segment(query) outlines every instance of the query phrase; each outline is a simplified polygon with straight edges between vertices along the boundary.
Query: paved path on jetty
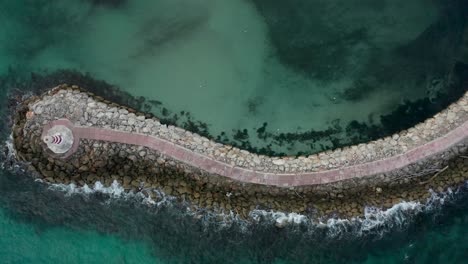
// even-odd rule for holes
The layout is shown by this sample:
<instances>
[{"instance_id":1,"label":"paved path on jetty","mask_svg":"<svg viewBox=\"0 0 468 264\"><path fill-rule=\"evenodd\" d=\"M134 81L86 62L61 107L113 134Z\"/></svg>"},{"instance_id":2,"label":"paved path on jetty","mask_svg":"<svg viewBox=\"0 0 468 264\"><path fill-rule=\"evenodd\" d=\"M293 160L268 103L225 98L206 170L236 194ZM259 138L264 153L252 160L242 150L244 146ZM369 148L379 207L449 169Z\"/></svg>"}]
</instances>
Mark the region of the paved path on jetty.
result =
<instances>
[{"instance_id":1,"label":"paved path on jetty","mask_svg":"<svg viewBox=\"0 0 468 264\"><path fill-rule=\"evenodd\" d=\"M43 136L53 127L57 125L63 125L69 128L73 132L74 140L71 150L65 154L65 158L73 154L79 147L80 139L86 139L106 141L127 144L145 146L177 160L201 169L210 173L221 175L242 182L287 187L292 186L315 185L335 182L348 179L361 177L384 173L399 169L436 154L444 151L455 145L464 141L468 138L468 121L445 135L425 144L410 150L402 154L376 161L364 163L326 171L290 174L270 173L260 172L227 164L210 158L163 139L148 135L120 131L100 128L75 126L67 119L60 119L49 123L44 127Z\"/></svg>"}]
</instances>

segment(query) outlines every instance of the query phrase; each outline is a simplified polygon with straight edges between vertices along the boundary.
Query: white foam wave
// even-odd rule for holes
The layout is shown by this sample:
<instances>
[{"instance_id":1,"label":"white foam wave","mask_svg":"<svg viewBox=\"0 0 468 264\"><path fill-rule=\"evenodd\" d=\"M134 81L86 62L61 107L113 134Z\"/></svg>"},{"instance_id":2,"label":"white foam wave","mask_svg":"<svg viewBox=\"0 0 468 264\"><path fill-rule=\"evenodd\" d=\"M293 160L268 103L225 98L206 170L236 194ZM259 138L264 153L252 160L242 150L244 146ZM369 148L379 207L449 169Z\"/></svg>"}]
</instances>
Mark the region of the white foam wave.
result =
<instances>
[{"instance_id":1,"label":"white foam wave","mask_svg":"<svg viewBox=\"0 0 468 264\"><path fill-rule=\"evenodd\" d=\"M101 182L97 181L94 185L90 186L86 184L81 187L74 184L50 184L49 189L57 191L65 192L67 196L77 195L75 194L89 195L95 193L100 193L108 195L109 200L116 199L121 199L136 198L141 200L143 204L150 205L155 205L157 206L170 204L170 203L174 198L166 195L162 192L157 190L143 190L139 192L126 191L115 179L109 187L104 186ZM150 191L154 193L154 197L157 197L158 199L154 199L149 195Z\"/></svg>"},{"instance_id":2,"label":"white foam wave","mask_svg":"<svg viewBox=\"0 0 468 264\"><path fill-rule=\"evenodd\" d=\"M5 142L5 145L8 151L7 156L8 159L16 158L16 151L14 147L13 139L13 135L11 133L8 138Z\"/></svg>"},{"instance_id":3,"label":"white foam wave","mask_svg":"<svg viewBox=\"0 0 468 264\"><path fill-rule=\"evenodd\" d=\"M89 187L86 183L83 187L77 187L74 183L68 184L50 184L49 189L65 192L66 194L70 196L74 194L90 194L96 192L107 194L111 197L118 198L122 197L124 193L124 189L119 185L117 181L114 181L109 187L105 187L102 183L96 182L93 186Z\"/></svg>"},{"instance_id":4,"label":"white foam wave","mask_svg":"<svg viewBox=\"0 0 468 264\"><path fill-rule=\"evenodd\" d=\"M267 219L273 220L276 226L280 227L284 227L289 224L299 224L304 223L308 221L308 217L304 215L296 213L287 213L275 211L255 210L254 210L250 212L249 216L256 222L260 222L266 218Z\"/></svg>"},{"instance_id":5,"label":"white foam wave","mask_svg":"<svg viewBox=\"0 0 468 264\"><path fill-rule=\"evenodd\" d=\"M361 227L362 231L368 231L372 230L376 228L382 227L391 223L392 226L402 227L407 219L407 213L417 214L423 211L424 206L419 202L402 202L397 204L386 210L382 210L378 208L372 207L366 207L364 213L364 217L360 219L361 221ZM390 219L393 221L388 221Z\"/></svg>"},{"instance_id":6,"label":"white foam wave","mask_svg":"<svg viewBox=\"0 0 468 264\"><path fill-rule=\"evenodd\" d=\"M8 169L17 169L21 167L15 162L14 162L17 158L17 153L14 146L13 136L11 133L8 138L4 143L2 147L5 151L2 151L1 158L0 168L3 169L7 168Z\"/></svg>"},{"instance_id":7,"label":"white foam wave","mask_svg":"<svg viewBox=\"0 0 468 264\"><path fill-rule=\"evenodd\" d=\"M439 209L446 203L455 199L458 191L454 191L449 188L446 192L440 193L429 190L431 195L425 203L410 201L404 201L394 205L391 208L385 209L374 207L366 207L363 216L349 219L333 218L322 220L315 220L304 215L293 213L286 213L274 211L256 210L251 211L249 216L257 223L273 223L278 227L292 226L302 224L308 226L311 234L324 231L328 237L334 238L343 237L350 234L354 236L362 236L370 234L381 236L392 230L405 228L410 224L415 216L424 212L431 212Z\"/></svg>"},{"instance_id":8,"label":"white foam wave","mask_svg":"<svg viewBox=\"0 0 468 264\"><path fill-rule=\"evenodd\" d=\"M364 216L348 219L332 218L327 220L326 223L319 222L319 225L326 228L327 235L334 238L343 236L350 233L356 236L362 236L368 234L372 234L381 236L387 232L395 228L403 228L411 222L410 219L425 210L425 205L418 202L409 202L403 201L387 209L383 209L375 207L365 207L364 212Z\"/></svg>"},{"instance_id":9,"label":"white foam wave","mask_svg":"<svg viewBox=\"0 0 468 264\"><path fill-rule=\"evenodd\" d=\"M404 201L394 205L391 208L385 209L374 207L366 207L363 216L350 219L332 218L319 220L297 213L288 213L276 211L268 211L256 209L250 212L249 216L252 221L247 221L232 211L219 211L214 212L201 208L191 208L189 204L184 204L185 212L204 223L206 228L211 228L216 227L221 228L230 227L233 223L237 223L246 230L248 226L254 223L261 224L275 225L280 228L297 226L302 225L307 227L309 233L313 235L317 232L324 232L329 238L337 238L346 236L351 234L354 236L362 236L370 234L381 236L390 231L396 228L400 229L406 227L411 223L411 219L421 213L439 209L446 203L455 198L458 191L454 191L449 188L445 193L438 193L429 189L431 195L425 203L410 201ZM68 195L73 195L77 194L88 195L97 192L108 195L110 199L118 199L139 198L143 204L159 206L164 205L172 206L176 198L168 195L159 190L146 190L146 195L143 191L135 193L131 191L127 192L116 180L109 187L105 187L102 183L97 182L92 186L84 185L83 187L79 187L74 184L50 184L49 188L55 190L64 192ZM153 199L147 192L153 192L158 199Z\"/></svg>"}]
</instances>

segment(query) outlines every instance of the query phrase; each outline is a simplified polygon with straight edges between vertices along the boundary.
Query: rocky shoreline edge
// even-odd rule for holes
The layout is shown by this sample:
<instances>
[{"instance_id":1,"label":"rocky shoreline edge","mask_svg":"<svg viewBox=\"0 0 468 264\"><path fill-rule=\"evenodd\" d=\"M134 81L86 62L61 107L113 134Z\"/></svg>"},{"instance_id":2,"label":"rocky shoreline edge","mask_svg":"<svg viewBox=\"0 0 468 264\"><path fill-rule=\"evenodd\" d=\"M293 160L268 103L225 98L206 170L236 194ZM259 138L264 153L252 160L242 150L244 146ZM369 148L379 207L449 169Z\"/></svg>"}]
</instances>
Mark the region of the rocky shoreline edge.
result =
<instances>
[{"instance_id":1,"label":"rocky shoreline edge","mask_svg":"<svg viewBox=\"0 0 468 264\"><path fill-rule=\"evenodd\" d=\"M159 200L157 193L150 190L159 190L191 205L194 210L209 210L220 212L232 212L246 219L250 211L257 209L299 213L313 218L328 217L349 218L362 215L366 206L388 208L402 201L425 201L430 195L429 188L441 193L450 187L455 188L468 180L468 165L466 141L442 154L444 158L435 160L426 160L416 165L406 174L380 175L348 180L327 184L293 187L284 187L245 183L210 174L193 167L182 164L172 158L141 146L82 139L78 151L66 160L51 156L41 139L42 129L48 122L65 117L79 124L115 128L109 123L105 123L106 117L130 132L134 129L149 130L157 127L159 131L163 130L155 118L118 105L89 93L75 86L62 85L38 97L31 97L21 102L15 114L13 132L13 142L20 161L29 164L28 168L38 177L47 182L68 184L73 183L79 186L92 185L98 181L109 187L115 179L127 190L137 191L142 190L155 201ZM282 167L290 158L276 159L275 170L286 170ZM152 119L153 127L138 127L138 122ZM452 126L460 119L449 113L451 117L446 119ZM332 157L320 162L321 166L329 166ZM182 133L181 129L166 126L166 132L173 130ZM210 146L211 142L201 139L200 144ZM466 118L466 110L462 107L460 116ZM461 100L462 106L466 106L466 95ZM110 107L116 111L106 112ZM324 153L319 153L317 157L323 157ZM359 150L361 146L349 149ZM61 101L60 98L74 99ZM85 104L79 104L81 98ZM180 137L178 133L174 133L175 137Z\"/></svg>"}]
</instances>

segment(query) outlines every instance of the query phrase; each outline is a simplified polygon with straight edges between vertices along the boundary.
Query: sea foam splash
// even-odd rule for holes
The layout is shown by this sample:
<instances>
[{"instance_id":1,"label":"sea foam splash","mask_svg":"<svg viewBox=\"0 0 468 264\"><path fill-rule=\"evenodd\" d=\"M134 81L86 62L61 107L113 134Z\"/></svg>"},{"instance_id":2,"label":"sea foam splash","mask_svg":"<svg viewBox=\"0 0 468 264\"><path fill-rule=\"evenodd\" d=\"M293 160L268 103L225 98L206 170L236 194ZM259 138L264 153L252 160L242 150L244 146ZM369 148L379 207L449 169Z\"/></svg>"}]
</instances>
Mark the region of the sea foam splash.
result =
<instances>
[{"instance_id":1,"label":"sea foam splash","mask_svg":"<svg viewBox=\"0 0 468 264\"><path fill-rule=\"evenodd\" d=\"M257 223L264 223L273 224L280 228L289 227L293 228L300 225L307 227L307 233L313 235L319 232L325 232L327 237L332 238L343 238L352 234L353 237L360 237L368 235L372 235L380 237L393 230L406 228L412 223L414 218L422 213L436 212L441 209L444 204L454 201L461 190L468 188L468 180L464 186L454 191L449 187L446 192L438 193L430 189L431 196L423 203L415 201L404 201L394 205L391 208L385 209L374 207L366 207L363 216L349 219L335 218L316 220L302 214L260 210L254 210L250 212L250 217Z\"/></svg>"},{"instance_id":2,"label":"sea foam splash","mask_svg":"<svg viewBox=\"0 0 468 264\"><path fill-rule=\"evenodd\" d=\"M16 151L14 147L13 140L13 136L11 133L8 138L4 143L5 146L7 150L7 158L11 159L12 158L16 158Z\"/></svg>"},{"instance_id":3,"label":"sea foam splash","mask_svg":"<svg viewBox=\"0 0 468 264\"><path fill-rule=\"evenodd\" d=\"M95 193L99 193L104 194L108 196L107 202L117 199L130 199L132 198L141 200L142 204L153 206L167 205L176 198L164 194L162 191L154 190L147 190L145 189L138 192L126 191L115 179L109 187L105 187L101 182L97 181L94 185L90 186L86 184L82 187L78 186L73 183L69 184L50 184L49 189L51 190L64 192L67 196L78 195L89 195ZM147 194L152 191L158 199L157 200L153 199L150 195ZM39 181L43 180L36 180Z\"/></svg>"},{"instance_id":4,"label":"sea foam splash","mask_svg":"<svg viewBox=\"0 0 468 264\"><path fill-rule=\"evenodd\" d=\"M15 162L17 159L17 153L14 146L13 135L14 134L10 134L8 138L1 147L4 149L0 155L0 168L3 169L17 169L21 167Z\"/></svg>"},{"instance_id":5,"label":"sea foam splash","mask_svg":"<svg viewBox=\"0 0 468 264\"><path fill-rule=\"evenodd\" d=\"M78 187L73 183L67 185L65 184L51 184L49 189L62 191L66 193L66 195L81 194L89 194L97 192L109 195L112 198L120 198L124 197L125 193L124 189L117 181L113 181L110 187L106 187L99 181L94 184L94 186L90 187L86 184L82 187Z\"/></svg>"},{"instance_id":6,"label":"sea foam splash","mask_svg":"<svg viewBox=\"0 0 468 264\"><path fill-rule=\"evenodd\" d=\"M468 188L468 181L464 186L455 191L449 188L446 192L438 193L430 189L431 195L425 203L410 201L403 201L387 209L383 209L375 207L366 207L363 216L349 219L334 218L317 220L303 214L253 209L249 214L250 221L243 219L232 211L226 211L212 212L202 208L194 211L186 204L181 205L184 213L198 219L204 224L205 228L230 228L234 223L241 227L244 231L248 231L248 227L254 224L274 225L279 228L288 228L305 227L305 234L314 235L318 232L323 233L329 238L341 238L349 236L358 237L372 235L380 237L393 230L407 228L416 216L422 213L435 211L441 209L443 205L451 201L455 200L461 188ZM89 195L95 193L107 194L109 200L118 199L138 199L144 204L150 206L173 206L177 199L158 190L144 190L139 192L127 191L115 180L108 188L98 181L92 186L85 185L81 188L73 184L50 184L49 189L64 192L68 195ZM155 192L158 201L153 200L147 192Z\"/></svg>"}]
</instances>

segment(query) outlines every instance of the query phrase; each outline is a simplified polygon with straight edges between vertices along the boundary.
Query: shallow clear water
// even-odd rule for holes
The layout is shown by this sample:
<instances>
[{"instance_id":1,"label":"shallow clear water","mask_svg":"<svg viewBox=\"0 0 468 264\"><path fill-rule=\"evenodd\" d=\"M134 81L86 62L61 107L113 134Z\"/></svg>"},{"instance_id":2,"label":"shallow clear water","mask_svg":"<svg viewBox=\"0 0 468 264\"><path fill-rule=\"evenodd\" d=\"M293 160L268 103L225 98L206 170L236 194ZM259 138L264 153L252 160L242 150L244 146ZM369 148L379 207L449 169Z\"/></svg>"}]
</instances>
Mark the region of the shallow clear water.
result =
<instances>
[{"instance_id":1,"label":"shallow clear water","mask_svg":"<svg viewBox=\"0 0 468 264\"><path fill-rule=\"evenodd\" d=\"M1 0L0 5L0 22L4 25L0 30L0 74L14 74L27 78L30 72L51 72L61 69L73 69L117 86L135 96L142 96L148 101L148 108L166 121L182 125L188 117L205 123L212 137L259 151L292 154L312 152L357 141L364 141L384 133L393 133L400 127L390 118L381 120L381 115L391 114L397 106L409 100L429 98L426 108L440 107L433 99L439 92L456 93L446 87L457 77L453 70L456 62L467 62L466 18L467 0L438 1L434 0L365 0L297 0L292 2L261 0L144 0L137 1L117 0L53 0L17 1ZM409 115L425 116L417 112Z\"/></svg>"},{"instance_id":2,"label":"shallow clear water","mask_svg":"<svg viewBox=\"0 0 468 264\"><path fill-rule=\"evenodd\" d=\"M5 95L17 89L32 89L31 81L49 83L76 80L86 83L85 76L74 79L66 74L47 77L47 73L63 69L76 70L115 85L135 96L144 96L156 115L169 119L181 111L189 111L194 119L207 123L213 137L224 131L231 137L232 130L247 129L253 146L271 145L276 152L320 151L320 146L310 146L312 140L291 144L280 144L277 137L256 138L258 128L267 122L266 133L297 132L311 130L335 133L325 129L339 125L343 127L352 120L379 125L379 115L391 113L402 101L434 97L439 90L451 92L444 85L455 61L468 62L461 50L461 32L466 29L466 18L460 16L467 1L396 0L380 1L299 1L286 5L281 1L162 0L154 1L96 0L16 1L0 0L0 115L7 120ZM468 257L468 197L465 191L456 195L456 199L430 211L398 213L367 231L362 224L335 224L323 229L307 222L278 230L267 220L255 225L240 223L228 225L213 218L195 220L178 205L147 206L137 197L111 199L100 193L70 195L54 190L17 170L9 171L0 168L0 263L353 263L463 263ZM331 137L317 139L317 144L330 144ZM7 137L9 129L2 127L2 143ZM347 133L336 132L336 138L347 138ZM443 106L435 101L430 110ZM46 77L31 76L31 72L38 72Z\"/></svg>"}]
</instances>

